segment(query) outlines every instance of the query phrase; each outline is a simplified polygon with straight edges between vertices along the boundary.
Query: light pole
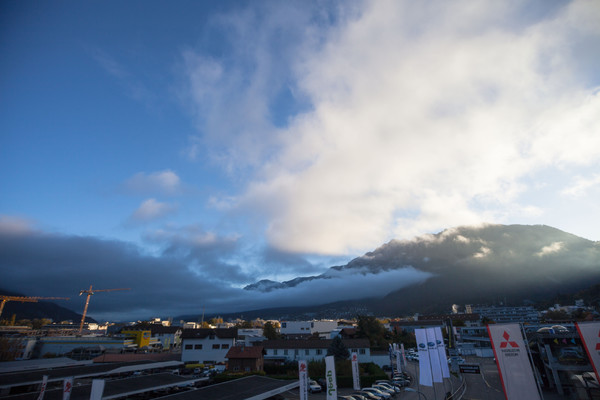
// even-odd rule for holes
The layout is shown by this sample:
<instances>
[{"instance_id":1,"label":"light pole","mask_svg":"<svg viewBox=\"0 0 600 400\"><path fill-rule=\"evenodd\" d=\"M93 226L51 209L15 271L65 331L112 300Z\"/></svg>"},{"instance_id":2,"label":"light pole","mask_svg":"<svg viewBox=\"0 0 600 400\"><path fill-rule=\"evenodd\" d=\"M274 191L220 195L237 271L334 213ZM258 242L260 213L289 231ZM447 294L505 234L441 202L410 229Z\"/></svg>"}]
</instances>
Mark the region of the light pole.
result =
<instances>
[{"instance_id":1,"label":"light pole","mask_svg":"<svg viewBox=\"0 0 600 400\"><path fill-rule=\"evenodd\" d=\"M418 394L423 396L424 399L427 400L427 397L420 391L410 388L404 388L404 391L409 392L414 392L418 393Z\"/></svg>"}]
</instances>

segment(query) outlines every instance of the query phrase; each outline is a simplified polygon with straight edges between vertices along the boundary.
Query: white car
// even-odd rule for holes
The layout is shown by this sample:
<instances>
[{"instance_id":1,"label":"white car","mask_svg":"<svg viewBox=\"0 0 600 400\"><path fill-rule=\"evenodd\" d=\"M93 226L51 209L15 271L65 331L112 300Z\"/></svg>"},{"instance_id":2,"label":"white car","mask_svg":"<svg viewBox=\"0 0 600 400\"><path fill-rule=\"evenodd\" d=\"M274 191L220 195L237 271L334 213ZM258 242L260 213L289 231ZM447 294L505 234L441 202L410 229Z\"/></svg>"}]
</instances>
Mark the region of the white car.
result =
<instances>
[{"instance_id":1,"label":"white car","mask_svg":"<svg viewBox=\"0 0 600 400\"><path fill-rule=\"evenodd\" d=\"M308 386L309 386L308 390L312 393L322 392L321 391L322 389L320 385L314 380L310 380Z\"/></svg>"},{"instance_id":2,"label":"white car","mask_svg":"<svg viewBox=\"0 0 600 400\"><path fill-rule=\"evenodd\" d=\"M367 387L362 389L362 391L363 391L375 394L377 396L382 397L385 399L391 399L392 395L390 393L386 392L383 391L373 387Z\"/></svg>"}]
</instances>

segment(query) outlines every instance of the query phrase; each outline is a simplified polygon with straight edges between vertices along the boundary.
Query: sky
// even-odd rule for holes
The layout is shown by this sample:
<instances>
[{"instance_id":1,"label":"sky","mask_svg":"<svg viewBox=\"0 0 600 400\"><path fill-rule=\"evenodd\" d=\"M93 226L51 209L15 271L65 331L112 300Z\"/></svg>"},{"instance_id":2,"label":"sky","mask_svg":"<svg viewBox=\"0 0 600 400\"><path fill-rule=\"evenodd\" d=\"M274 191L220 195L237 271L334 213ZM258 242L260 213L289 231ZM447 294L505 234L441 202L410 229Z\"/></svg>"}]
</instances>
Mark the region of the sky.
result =
<instances>
[{"instance_id":1,"label":"sky","mask_svg":"<svg viewBox=\"0 0 600 400\"><path fill-rule=\"evenodd\" d=\"M283 280L323 273L393 239L407 239L457 226L487 223L549 225L593 241L600 240L600 28L600 2L590 0L568 1L271 1L56 1L4 0L0 6L0 244L1 288L30 295L73 297L62 305L81 312L80 289L132 288L93 296L89 314L102 320L241 311L264 306L289 305L378 293L392 281L407 284L427 278L416 274L369 276L323 287L299 287L295 294L257 296L240 289L261 279Z\"/></svg>"}]
</instances>

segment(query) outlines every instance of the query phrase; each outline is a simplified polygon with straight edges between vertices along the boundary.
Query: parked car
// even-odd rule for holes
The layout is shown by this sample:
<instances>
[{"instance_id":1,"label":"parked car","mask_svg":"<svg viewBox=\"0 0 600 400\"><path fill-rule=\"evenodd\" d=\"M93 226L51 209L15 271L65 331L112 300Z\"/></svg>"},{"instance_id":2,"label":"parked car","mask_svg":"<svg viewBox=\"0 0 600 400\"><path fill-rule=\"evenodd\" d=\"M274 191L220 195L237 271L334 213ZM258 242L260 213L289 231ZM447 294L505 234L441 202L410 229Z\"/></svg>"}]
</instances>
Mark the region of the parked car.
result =
<instances>
[{"instance_id":1,"label":"parked car","mask_svg":"<svg viewBox=\"0 0 600 400\"><path fill-rule=\"evenodd\" d=\"M390 396L395 396L396 394L396 390L394 389L381 384L373 384L371 387L375 388L381 391L381 392L390 394Z\"/></svg>"},{"instance_id":2,"label":"parked car","mask_svg":"<svg viewBox=\"0 0 600 400\"><path fill-rule=\"evenodd\" d=\"M371 387L365 387L367 388L363 388L362 390L369 393L372 393L378 396L383 399L391 399L392 395L390 393L386 392L383 391L377 388Z\"/></svg>"},{"instance_id":3,"label":"parked car","mask_svg":"<svg viewBox=\"0 0 600 400\"><path fill-rule=\"evenodd\" d=\"M309 380L308 387L309 385L308 389L311 393L315 393L323 391L322 390L321 385L314 380Z\"/></svg>"},{"instance_id":4,"label":"parked car","mask_svg":"<svg viewBox=\"0 0 600 400\"><path fill-rule=\"evenodd\" d=\"M448 358L448 364L452 364L454 362L461 364L465 363L465 361L462 357L458 356L452 356Z\"/></svg>"},{"instance_id":5,"label":"parked car","mask_svg":"<svg viewBox=\"0 0 600 400\"><path fill-rule=\"evenodd\" d=\"M356 400L370 400L370 399L362 394L358 393L352 393L351 396Z\"/></svg>"},{"instance_id":6,"label":"parked car","mask_svg":"<svg viewBox=\"0 0 600 400\"><path fill-rule=\"evenodd\" d=\"M382 400L385 398L381 395L382 396L366 391L362 390L359 392L357 392L361 395L367 399L365 400Z\"/></svg>"},{"instance_id":7,"label":"parked car","mask_svg":"<svg viewBox=\"0 0 600 400\"><path fill-rule=\"evenodd\" d=\"M378 385L383 386L389 389L394 391L396 393L400 393L400 387L392 384L388 381L379 380L375 382L374 386Z\"/></svg>"}]
</instances>

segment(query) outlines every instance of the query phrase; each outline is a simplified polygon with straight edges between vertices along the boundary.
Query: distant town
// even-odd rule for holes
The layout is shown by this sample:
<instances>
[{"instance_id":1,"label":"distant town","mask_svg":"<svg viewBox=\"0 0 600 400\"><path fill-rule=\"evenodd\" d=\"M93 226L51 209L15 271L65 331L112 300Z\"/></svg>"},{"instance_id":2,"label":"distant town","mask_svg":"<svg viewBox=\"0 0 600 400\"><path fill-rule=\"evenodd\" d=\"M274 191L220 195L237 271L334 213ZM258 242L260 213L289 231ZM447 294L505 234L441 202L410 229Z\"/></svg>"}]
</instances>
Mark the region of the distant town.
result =
<instances>
[{"instance_id":1,"label":"distant town","mask_svg":"<svg viewBox=\"0 0 600 400\"><path fill-rule=\"evenodd\" d=\"M73 377L75 387L89 388L93 379L104 378L107 386L127 379L131 384L116 397L147 399L202 390L208 398L219 398L220 382L231 386L241 379L262 379L266 377L276 382L275 388L266 388L258 383L250 385L257 391L263 390L267 398L280 399L298 396L298 361L307 361L314 393L324 389L324 358L332 353L341 364L337 384L351 396L353 391L351 381L344 378L343 362L349 362L350 354L356 354L361 367L361 385L372 385L378 378L389 379L401 369L405 375L401 390L407 393L423 392L428 388L418 387L417 376L418 355L415 329L440 328L443 333L448 362L456 382L452 387L460 388L461 393L449 393L455 397L483 390L476 384L469 385L470 373L488 365L487 382L491 388L499 375L494 365L495 356L486 325L518 323L522 328L541 389L552 397L589 398L600 395L600 388L576 327L575 321L592 321L600 319L597 307L578 299L574 304L553 306L540 312L531 306L481 305L451 305L447 314L429 315L413 315L402 318L378 318L368 315L358 315L352 319L326 320L225 320L219 317L195 321L153 319L123 323L97 323L73 321L52 321L47 319L19 320L13 315L0 321L0 396L5 397L17 394L36 399L46 375L48 390L61 390L64 378ZM397 365L391 349L394 345L403 347L402 363ZM473 370L461 369L461 365L478 366ZM499 394L502 389L498 379L495 389ZM211 390L217 390L216 397L210 397ZM253 392L247 398L261 395Z\"/></svg>"}]
</instances>

